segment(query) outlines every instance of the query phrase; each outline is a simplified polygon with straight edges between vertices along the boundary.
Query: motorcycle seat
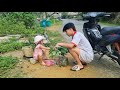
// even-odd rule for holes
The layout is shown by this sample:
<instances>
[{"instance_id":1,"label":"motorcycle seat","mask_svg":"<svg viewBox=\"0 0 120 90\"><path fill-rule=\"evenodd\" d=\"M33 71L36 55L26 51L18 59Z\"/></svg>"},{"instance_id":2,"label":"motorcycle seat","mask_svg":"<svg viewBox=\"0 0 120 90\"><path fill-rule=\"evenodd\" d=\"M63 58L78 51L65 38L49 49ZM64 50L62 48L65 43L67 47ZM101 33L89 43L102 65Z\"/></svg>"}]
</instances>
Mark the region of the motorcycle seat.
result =
<instances>
[{"instance_id":1,"label":"motorcycle seat","mask_svg":"<svg viewBox=\"0 0 120 90\"><path fill-rule=\"evenodd\" d=\"M116 34L120 34L120 26L115 26L117 27L105 27L100 30L102 31L100 31L103 36L106 35Z\"/></svg>"}]
</instances>

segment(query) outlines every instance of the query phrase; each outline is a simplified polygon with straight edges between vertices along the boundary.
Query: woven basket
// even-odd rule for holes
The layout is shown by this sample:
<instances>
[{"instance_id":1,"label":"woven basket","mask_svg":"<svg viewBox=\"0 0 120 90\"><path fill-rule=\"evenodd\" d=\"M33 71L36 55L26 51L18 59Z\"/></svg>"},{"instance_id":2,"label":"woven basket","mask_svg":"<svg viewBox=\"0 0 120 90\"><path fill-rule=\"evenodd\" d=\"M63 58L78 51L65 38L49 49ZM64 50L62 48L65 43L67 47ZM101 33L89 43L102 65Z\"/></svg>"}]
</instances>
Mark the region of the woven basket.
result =
<instances>
[{"instance_id":1,"label":"woven basket","mask_svg":"<svg viewBox=\"0 0 120 90\"><path fill-rule=\"evenodd\" d=\"M26 47L22 47L22 50L25 57L33 57L33 51L32 46L24 46Z\"/></svg>"}]
</instances>

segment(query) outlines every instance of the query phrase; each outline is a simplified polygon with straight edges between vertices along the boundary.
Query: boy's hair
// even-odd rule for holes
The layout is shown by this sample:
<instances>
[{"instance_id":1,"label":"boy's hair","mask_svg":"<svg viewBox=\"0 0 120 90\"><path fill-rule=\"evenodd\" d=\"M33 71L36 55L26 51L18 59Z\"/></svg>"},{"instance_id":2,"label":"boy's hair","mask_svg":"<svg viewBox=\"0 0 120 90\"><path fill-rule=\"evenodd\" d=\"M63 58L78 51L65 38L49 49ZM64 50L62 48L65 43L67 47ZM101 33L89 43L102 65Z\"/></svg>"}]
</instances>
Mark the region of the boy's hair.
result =
<instances>
[{"instance_id":1,"label":"boy's hair","mask_svg":"<svg viewBox=\"0 0 120 90\"><path fill-rule=\"evenodd\" d=\"M67 23L63 28L63 32L67 31L65 30L72 28L75 32L76 30L75 25L74 24L70 22L71 23Z\"/></svg>"}]
</instances>

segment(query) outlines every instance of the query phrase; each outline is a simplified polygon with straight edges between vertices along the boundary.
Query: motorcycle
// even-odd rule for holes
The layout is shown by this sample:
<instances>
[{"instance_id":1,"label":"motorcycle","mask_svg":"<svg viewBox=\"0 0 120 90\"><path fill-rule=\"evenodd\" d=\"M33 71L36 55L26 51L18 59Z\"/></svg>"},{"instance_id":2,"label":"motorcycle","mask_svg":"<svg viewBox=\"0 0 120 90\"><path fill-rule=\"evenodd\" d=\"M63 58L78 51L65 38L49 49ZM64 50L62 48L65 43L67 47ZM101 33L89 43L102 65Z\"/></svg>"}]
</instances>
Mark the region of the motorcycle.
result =
<instances>
[{"instance_id":1,"label":"motorcycle","mask_svg":"<svg viewBox=\"0 0 120 90\"><path fill-rule=\"evenodd\" d=\"M110 13L100 12L89 12L83 16L85 21L86 20L88 21L84 23L83 26L83 32L85 36L89 41L94 51L94 54L98 54L100 55L99 60L105 55L106 55L112 59L110 60L114 60L113 61L118 63L120 66L120 26L116 26L112 27L113 26L107 27L105 27L101 28L101 27L98 22L99 22L100 18L100 17L104 17L112 15Z\"/></svg>"}]
</instances>

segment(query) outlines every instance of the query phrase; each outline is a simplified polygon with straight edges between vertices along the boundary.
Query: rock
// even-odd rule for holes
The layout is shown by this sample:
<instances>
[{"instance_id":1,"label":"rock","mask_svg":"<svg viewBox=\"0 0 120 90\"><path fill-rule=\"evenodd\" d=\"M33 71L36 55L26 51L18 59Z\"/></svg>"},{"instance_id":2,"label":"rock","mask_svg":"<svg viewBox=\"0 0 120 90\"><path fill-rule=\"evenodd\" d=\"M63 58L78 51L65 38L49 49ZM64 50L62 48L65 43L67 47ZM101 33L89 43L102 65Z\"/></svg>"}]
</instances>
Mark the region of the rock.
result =
<instances>
[{"instance_id":1,"label":"rock","mask_svg":"<svg viewBox=\"0 0 120 90\"><path fill-rule=\"evenodd\" d=\"M21 62L24 60L20 59L18 60Z\"/></svg>"},{"instance_id":2,"label":"rock","mask_svg":"<svg viewBox=\"0 0 120 90\"><path fill-rule=\"evenodd\" d=\"M35 64L37 61L32 58L30 58L30 62L31 64Z\"/></svg>"},{"instance_id":3,"label":"rock","mask_svg":"<svg viewBox=\"0 0 120 90\"><path fill-rule=\"evenodd\" d=\"M29 40L25 38L21 38L17 41L25 43L29 43Z\"/></svg>"},{"instance_id":4,"label":"rock","mask_svg":"<svg viewBox=\"0 0 120 90\"><path fill-rule=\"evenodd\" d=\"M2 42L8 40L13 37L16 37L14 38L18 39L22 36L20 35L6 35L8 36L0 37L0 42Z\"/></svg>"},{"instance_id":5,"label":"rock","mask_svg":"<svg viewBox=\"0 0 120 90\"><path fill-rule=\"evenodd\" d=\"M9 38L16 37L14 38L18 39L22 36L20 35L6 35L8 36L4 36Z\"/></svg>"},{"instance_id":6,"label":"rock","mask_svg":"<svg viewBox=\"0 0 120 90\"><path fill-rule=\"evenodd\" d=\"M0 42L4 42L5 41L10 39L7 37L0 37Z\"/></svg>"}]
</instances>

